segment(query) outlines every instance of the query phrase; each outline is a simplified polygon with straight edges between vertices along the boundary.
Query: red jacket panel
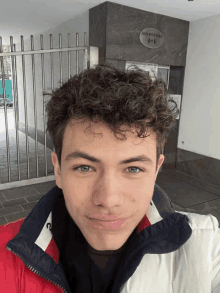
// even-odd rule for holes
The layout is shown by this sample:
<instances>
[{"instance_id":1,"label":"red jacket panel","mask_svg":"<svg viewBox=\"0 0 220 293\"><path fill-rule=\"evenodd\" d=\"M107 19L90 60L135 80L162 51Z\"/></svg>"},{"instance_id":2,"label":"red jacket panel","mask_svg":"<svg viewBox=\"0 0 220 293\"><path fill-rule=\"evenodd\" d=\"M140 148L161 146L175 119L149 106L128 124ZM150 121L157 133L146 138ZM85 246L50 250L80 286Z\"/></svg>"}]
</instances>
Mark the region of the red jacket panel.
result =
<instances>
[{"instance_id":1,"label":"red jacket panel","mask_svg":"<svg viewBox=\"0 0 220 293\"><path fill-rule=\"evenodd\" d=\"M0 282L0 291L6 293L6 292L15 293L24 293L28 292L33 293L59 293L64 292L63 290L54 284L38 275L27 267L19 257L12 252L7 249L6 246L8 242L17 235L25 219L21 219L17 221L0 227L0 233L1 237L0 242L0 279L4 280L4 282Z\"/></svg>"}]
</instances>

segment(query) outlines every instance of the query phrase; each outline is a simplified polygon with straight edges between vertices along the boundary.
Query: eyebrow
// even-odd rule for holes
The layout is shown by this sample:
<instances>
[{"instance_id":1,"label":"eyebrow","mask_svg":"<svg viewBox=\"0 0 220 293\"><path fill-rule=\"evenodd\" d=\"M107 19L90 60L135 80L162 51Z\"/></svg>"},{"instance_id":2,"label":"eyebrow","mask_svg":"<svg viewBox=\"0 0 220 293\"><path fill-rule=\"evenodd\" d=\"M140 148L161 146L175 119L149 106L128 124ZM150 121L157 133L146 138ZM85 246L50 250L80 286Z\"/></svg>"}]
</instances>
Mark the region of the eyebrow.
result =
<instances>
[{"instance_id":1,"label":"eyebrow","mask_svg":"<svg viewBox=\"0 0 220 293\"><path fill-rule=\"evenodd\" d=\"M73 159L76 158L82 158L92 161L90 162L101 163L103 162L99 159L89 155L83 152L75 151L67 155L67 156L64 161L68 161ZM122 165L127 164L129 163L138 161L142 162L146 164L153 164L153 162L150 158L145 155L140 155L138 156L134 156L130 158L123 160L117 164Z\"/></svg>"}]
</instances>

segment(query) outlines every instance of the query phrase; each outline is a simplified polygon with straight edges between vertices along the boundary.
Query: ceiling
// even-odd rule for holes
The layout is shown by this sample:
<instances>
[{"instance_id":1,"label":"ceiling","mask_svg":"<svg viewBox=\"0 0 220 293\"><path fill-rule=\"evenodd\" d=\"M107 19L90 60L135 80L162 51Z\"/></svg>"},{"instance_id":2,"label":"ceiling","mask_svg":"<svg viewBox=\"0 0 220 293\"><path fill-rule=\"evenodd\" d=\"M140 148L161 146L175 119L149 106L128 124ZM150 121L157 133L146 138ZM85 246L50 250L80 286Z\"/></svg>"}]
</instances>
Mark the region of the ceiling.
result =
<instances>
[{"instance_id":1,"label":"ceiling","mask_svg":"<svg viewBox=\"0 0 220 293\"><path fill-rule=\"evenodd\" d=\"M0 35L3 39L3 45L9 45L10 43L9 36L14 36L14 42L20 39L20 35L27 36L37 33L41 33L54 27L87 11L91 8L106 1L90 0L83 0L79 1L71 0L5 0L1 6ZM189 21L193 21L198 19L220 14L220 0L196 0L192 1L184 0L139 0L135 1L131 0L121 0L115 1L111 1L112 2L140 9L147 11L165 15Z\"/></svg>"}]
</instances>

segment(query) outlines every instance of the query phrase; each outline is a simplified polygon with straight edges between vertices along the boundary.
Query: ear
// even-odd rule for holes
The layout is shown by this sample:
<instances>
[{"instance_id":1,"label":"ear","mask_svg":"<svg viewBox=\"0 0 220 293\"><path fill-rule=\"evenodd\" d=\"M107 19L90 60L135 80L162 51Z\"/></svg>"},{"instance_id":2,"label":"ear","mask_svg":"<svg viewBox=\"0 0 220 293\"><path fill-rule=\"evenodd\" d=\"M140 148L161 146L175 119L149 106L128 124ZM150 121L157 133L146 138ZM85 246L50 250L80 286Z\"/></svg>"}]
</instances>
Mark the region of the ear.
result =
<instances>
[{"instance_id":1,"label":"ear","mask_svg":"<svg viewBox=\"0 0 220 293\"><path fill-rule=\"evenodd\" d=\"M62 189L61 178L61 171L58 160L57 156L58 155L54 152L51 153L51 158L54 168L55 175L56 185L61 189Z\"/></svg>"},{"instance_id":2,"label":"ear","mask_svg":"<svg viewBox=\"0 0 220 293\"><path fill-rule=\"evenodd\" d=\"M161 167L165 159L165 156L162 154L161 154L158 162L158 166L156 174L156 177L157 177L159 170ZM156 178L154 179L156 180Z\"/></svg>"}]
</instances>

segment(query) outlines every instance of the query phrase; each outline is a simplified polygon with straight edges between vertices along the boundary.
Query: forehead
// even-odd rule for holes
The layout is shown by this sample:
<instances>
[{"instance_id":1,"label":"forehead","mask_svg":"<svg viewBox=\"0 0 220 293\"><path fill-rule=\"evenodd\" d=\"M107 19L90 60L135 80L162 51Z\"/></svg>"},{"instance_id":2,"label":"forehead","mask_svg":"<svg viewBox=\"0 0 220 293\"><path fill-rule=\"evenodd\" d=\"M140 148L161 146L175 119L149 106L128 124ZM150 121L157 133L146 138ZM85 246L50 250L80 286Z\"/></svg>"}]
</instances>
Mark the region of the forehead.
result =
<instances>
[{"instance_id":1,"label":"forehead","mask_svg":"<svg viewBox=\"0 0 220 293\"><path fill-rule=\"evenodd\" d=\"M141 138L137 136L137 128L124 125L120 127L120 131L115 136L112 130L110 130L109 126L103 122L80 121L75 121L71 120L67 125L64 132L63 141L69 141L67 140L75 141L75 143L79 143L77 137L83 139L90 141L94 141L95 138L101 139L102 137L106 142L111 140L116 142L120 141L125 142L130 141L128 142L142 143L146 142L147 143L152 143L152 142L156 143L156 133L150 129L147 130L147 137L143 138L142 136ZM127 139L124 139L124 134ZM122 134L120 133L122 129Z\"/></svg>"},{"instance_id":2,"label":"forehead","mask_svg":"<svg viewBox=\"0 0 220 293\"><path fill-rule=\"evenodd\" d=\"M154 132L148 130L147 134L148 136L144 138L142 136L141 138L137 136L137 129L124 126L122 126L119 128L126 131L121 133L123 134L117 133L115 138L113 131L105 124L100 122L98 123L90 122L78 123L80 122L75 123L71 121L67 126L64 133L62 147L62 160L70 153L74 151L81 151L90 153L97 157L118 157L120 158L132 156L137 156L145 153L152 158L155 157L156 160L156 137Z\"/></svg>"}]
</instances>

